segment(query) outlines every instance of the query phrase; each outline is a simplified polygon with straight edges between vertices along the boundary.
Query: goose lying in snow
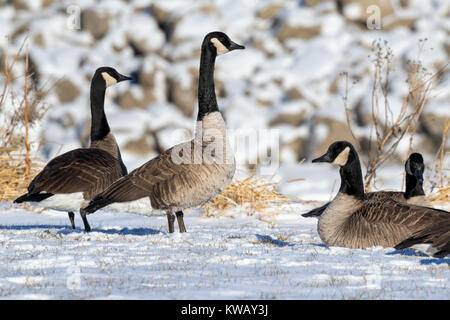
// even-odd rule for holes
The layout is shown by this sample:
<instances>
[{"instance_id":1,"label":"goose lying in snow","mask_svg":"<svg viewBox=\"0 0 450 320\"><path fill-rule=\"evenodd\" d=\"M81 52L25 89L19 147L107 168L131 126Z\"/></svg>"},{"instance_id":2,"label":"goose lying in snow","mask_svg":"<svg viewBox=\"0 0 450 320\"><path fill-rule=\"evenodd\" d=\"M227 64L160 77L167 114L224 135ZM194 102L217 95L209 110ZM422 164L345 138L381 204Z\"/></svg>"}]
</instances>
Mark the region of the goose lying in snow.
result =
<instances>
[{"instance_id":1,"label":"goose lying in snow","mask_svg":"<svg viewBox=\"0 0 450 320\"><path fill-rule=\"evenodd\" d=\"M423 188L423 181L424 163L422 155L419 153L412 153L405 164L406 182L405 192L385 191L370 192L365 194L366 199L375 200L381 200L387 198L389 198L398 202L429 207L433 207L430 201L426 197ZM329 202L322 206L314 209L302 215L304 217L319 217L331 202Z\"/></svg>"},{"instance_id":2,"label":"goose lying in snow","mask_svg":"<svg viewBox=\"0 0 450 320\"><path fill-rule=\"evenodd\" d=\"M115 202L127 202L136 201L142 198L149 198L149 212L153 209L165 211L168 219L169 233L174 232L175 212L181 233L186 231L183 219L183 210L189 208L201 205L216 196L232 180L235 170L234 156L227 138L226 126L217 104L214 85L214 67L216 56L237 49L245 48L235 43L225 34L221 32L212 32L205 36L201 48L198 94L199 107L195 133L195 137L190 141L174 146L117 181L93 199L83 211L90 213Z\"/></svg>"},{"instance_id":3,"label":"goose lying in snow","mask_svg":"<svg viewBox=\"0 0 450 320\"><path fill-rule=\"evenodd\" d=\"M97 69L92 79L90 92L91 110L91 143L90 148L80 148L65 153L51 160L29 185L28 192L16 199L15 203L29 202L38 206L67 212L73 229L75 229L74 215L73 211L79 210L82 205L86 205L88 201L115 181L128 172L122 161L120 151L114 136L111 134L104 110L104 101L106 88L112 85L125 80L132 80L128 77L120 74L114 69L109 67L102 67ZM86 231L90 231L90 227L84 213L80 212Z\"/></svg>"},{"instance_id":4,"label":"goose lying in snow","mask_svg":"<svg viewBox=\"0 0 450 320\"><path fill-rule=\"evenodd\" d=\"M338 246L352 248L365 248L373 246L394 247L399 249L419 244L428 244L427 251L437 257L441 257L450 253L450 215L447 211L397 202L389 198L374 200L365 197L361 169L358 154L350 143L343 140L332 144L324 155L312 161L315 162L326 162L336 164L340 166L341 185L338 194L328 205L320 216L318 224L318 233L323 242L328 246Z\"/></svg>"}]
</instances>

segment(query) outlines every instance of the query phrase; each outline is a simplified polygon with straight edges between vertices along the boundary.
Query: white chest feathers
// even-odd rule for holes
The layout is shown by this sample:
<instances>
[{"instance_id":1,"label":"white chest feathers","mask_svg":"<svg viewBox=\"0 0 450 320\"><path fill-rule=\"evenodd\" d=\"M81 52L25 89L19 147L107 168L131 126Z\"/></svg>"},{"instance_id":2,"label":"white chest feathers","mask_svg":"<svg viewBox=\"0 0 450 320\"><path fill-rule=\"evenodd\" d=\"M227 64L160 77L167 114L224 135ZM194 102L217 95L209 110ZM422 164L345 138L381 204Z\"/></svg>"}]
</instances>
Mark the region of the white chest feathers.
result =
<instances>
[{"instance_id":1,"label":"white chest feathers","mask_svg":"<svg viewBox=\"0 0 450 320\"><path fill-rule=\"evenodd\" d=\"M39 202L31 202L31 204L39 207L51 209L68 212L71 211L79 211L80 207L88 203L89 201L84 199L82 192L75 192L77 193L63 194L56 194L50 197Z\"/></svg>"},{"instance_id":2,"label":"white chest feathers","mask_svg":"<svg viewBox=\"0 0 450 320\"><path fill-rule=\"evenodd\" d=\"M350 216L361 206L361 201L351 196L339 192L320 217L318 224L318 233L323 242L328 246L340 245L339 241L342 227L347 221Z\"/></svg>"},{"instance_id":3,"label":"white chest feathers","mask_svg":"<svg viewBox=\"0 0 450 320\"><path fill-rule=\"evenodd\" d=\"M196 123L195 142L202 146L203 159L206 163L229 164L234 164L234 155L233 150L229 142L225 122L220 112L213 112L204 116L202 120Z\"/></svg>"}]
</instances>

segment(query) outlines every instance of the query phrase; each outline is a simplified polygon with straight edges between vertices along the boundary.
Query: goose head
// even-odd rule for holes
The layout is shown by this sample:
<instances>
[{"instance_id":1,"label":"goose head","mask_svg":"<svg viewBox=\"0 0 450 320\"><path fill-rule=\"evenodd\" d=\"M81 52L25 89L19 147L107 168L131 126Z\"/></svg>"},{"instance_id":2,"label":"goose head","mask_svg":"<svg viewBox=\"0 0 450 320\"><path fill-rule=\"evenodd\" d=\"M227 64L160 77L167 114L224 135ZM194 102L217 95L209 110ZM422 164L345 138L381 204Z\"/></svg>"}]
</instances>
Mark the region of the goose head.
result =
<instances>
[{"instance_id":1,"label":"goose head","mask_svg":"<svg viewBox=\"0 0 450 320\"><path fill-rule=\"evenodd\" d=\"M121 74L111 67L101 67L96 70L96 71L94 75L94 78L100 78L103 80L105 87L106 88L119 82L127 80L131 80L131 78L127 76Z\"/></svg>"},{"instance_id":2,"label":"goose head","mask_svg":"<svg viewBox=\"0 0 450 320\"><path fill-rule=\"evenodd\" d=\"M216 31L207 34L204 39L202 45L202 49L205 49L211 52L216 56L227 53L234 50L239 49L245 49L245 47L234 42L223 32Z\"/></svg>"},{"instance_id":3,"label":"goose head","mask_svg":"<svg viewBox=\"0 0 450 320\"><path fill-rule=\"evenodd\" d=\"M330 145L326 153L320 157L311 161L314 163L321 162L325 162L340 166L340 167L344 167L351 163L354 160L358 158L355 150L351 143L344 141L337 141Z\"/></svg>"},{"instance_id":4,"label":"goose head","mask_svg":"<svg viewBox=\"0 0 450 320\"><path fill-rule=\"evenodd\" d=\"M423 182L424 163L422 155L419 153L412 153L409 157L405 164L405 170L408 175L413 176L416 178L419 183Z\"/></svg>"},{"instance_id":5,"label":"goose head","mask_svg":"<svg viewBox=\"0 0 450 320\"><path fill-rule=\"evenodd\" d=\"M352 144L346 141L337 141L330 145L326 153L320 157L313 160L312 162L326 162L340 167L341 186L338 192L360 199L364 199L364 188L359 158L357 153Z\"/></svg>"}]
</instances>

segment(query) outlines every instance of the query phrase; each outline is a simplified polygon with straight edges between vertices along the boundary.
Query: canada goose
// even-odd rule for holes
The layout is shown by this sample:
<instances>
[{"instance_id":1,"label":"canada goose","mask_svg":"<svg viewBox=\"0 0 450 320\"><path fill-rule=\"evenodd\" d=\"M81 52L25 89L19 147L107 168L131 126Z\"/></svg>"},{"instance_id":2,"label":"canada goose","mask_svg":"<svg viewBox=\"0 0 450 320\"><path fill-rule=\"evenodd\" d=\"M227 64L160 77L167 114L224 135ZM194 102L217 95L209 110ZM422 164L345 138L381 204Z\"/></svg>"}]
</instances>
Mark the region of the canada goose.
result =
<instances>
[{"instance_id":1,"label":"canada goose","mask_svg":"<svg viewBox=\"0 0 450 320\"><path fill-rule=\"evenodd\" d=\"M15 203L30 202L42 207L63 211L67 211L73 229L75 229L74 215L73 211L78 210L82 205L122 176L127 174L127 170L122 160L119 148L114 137L111 133L104 110L104 100L106 88L112 85L125 80L131 80L131 78L120 74L114 69L110 67L102 67L97 69L92 79L90 92L91 114L91 141L90 148L80 148L65 153L51 160L29 185L27 193L14 200ZM85 215L80 211L86 231L91 231Z\"/></svg>"},{"instance_id":2,"label":"canada goose","mask_svg":"<svg viewBox=\"0 0 450 320\"><path fill-rule=\"evenodd\" d=\"M225 122L218 108L214 85L214 67L216 56L237 49L244 49L244 47L235 43L225 34L221 32L212 32L205 36L201 48L198 94L198 112L195 135L192 140L174 146L117 181L93 199L84 211L91 213L114 202L128 202L137 200L149 196L149 210L153 209L165 211L168 219L169 234L174 232L175 212L181 233L186 231L183 219L183 209L201 205L214 197L232 180L235 170L235 162L233 153L228 142Z\"/></svg>"},{"instance_id":3,"label":"canada goose","mask_svg":"<svg viewBox=\"0 0 450 320\"><path fill-rule=\"evenodd\" d=\"M370 192L365 194L366 199L375 200L380 200L386 198L390 198L398 202L429 207L433 207L430 201L426 197L423 188L423 181L424 163L422 155L419 153L412 153L405 163L406 185L405 192L385 191ZM302 215L304 217L319 217L330 203L329 202L322 206L314 209Z\"/></svg>"},{"instance_id":4,"label":"canada goose","mask_svg":"<svg viewBox=\"0 0 450 320\"><path fill-rule=\"evenodd\" d=\"M338 193L320 216L318 224L318 233L323 242L328 246L338 246L352 248L365 248L373 246L393 247L398 245L405 246L410 244L425 243L431 244L431 252L436 256L442 256L449 253L450 216L447 211L402 203L388 198L378 200L366 199L364 192L362 174L358 154L350 143L345 141L339 141L332 144L324 155L311 162L327 162L340 166L341 185Z\"/></svg>"}]
</instances>

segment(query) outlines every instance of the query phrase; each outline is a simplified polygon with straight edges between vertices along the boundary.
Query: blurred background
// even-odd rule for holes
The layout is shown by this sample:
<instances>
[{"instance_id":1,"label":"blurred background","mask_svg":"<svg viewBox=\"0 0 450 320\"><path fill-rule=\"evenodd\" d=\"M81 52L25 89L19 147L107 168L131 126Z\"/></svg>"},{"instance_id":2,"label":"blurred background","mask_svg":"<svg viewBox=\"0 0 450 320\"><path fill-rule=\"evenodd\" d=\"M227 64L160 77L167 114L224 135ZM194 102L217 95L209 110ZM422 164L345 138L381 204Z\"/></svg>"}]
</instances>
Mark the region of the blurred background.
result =
<instances>
[{"instance_id":1,"label":"blurred background","mask_svg":"<svg viewBox=\"0 0 450 320\"><path fill-rule=\"evenodd\" d=\"M29 134L31 152L46 160L71 149L88 145L90 124L89 93L90 80L97 66L112 66L123 74L133 76L133 81L107 88L105 107L110 126L119 143L125 163L130 170L192 134L197 110L197 87L200 46L203 38L209 31L220 30L247 48L217 58L215 76L219 107L223 113L229 129L276 129L279 133L280 172L288 174L304 158L307 162L325 151L331 142L345 139L357 144L363 155L376 153L377 129L385 136L400 115L402 121L392 133L384 148L396 147L383 165L401 166L411 150L422 152L429 166L438 158L448 164L448 142L442 142L447 133L450 116L449 64L450 48L450 2L446 0L305 0L301 1L225 0L120 0L108 1L0 0L0 60L0 89L8 85L1 102L2 122L6 123L23 100L25 85L31 108ZM247 158L267 156L267 146L259 143L254 155L236 152L240 170L254 168ZM307 175L304 171L293 176L301 178ZM26 69L30 77L25 84Z\"/></svg>"}]
</instances>

